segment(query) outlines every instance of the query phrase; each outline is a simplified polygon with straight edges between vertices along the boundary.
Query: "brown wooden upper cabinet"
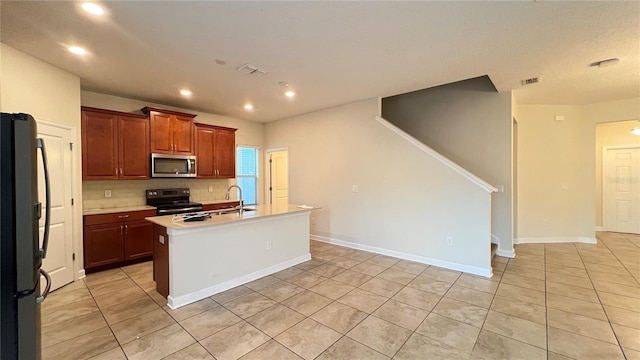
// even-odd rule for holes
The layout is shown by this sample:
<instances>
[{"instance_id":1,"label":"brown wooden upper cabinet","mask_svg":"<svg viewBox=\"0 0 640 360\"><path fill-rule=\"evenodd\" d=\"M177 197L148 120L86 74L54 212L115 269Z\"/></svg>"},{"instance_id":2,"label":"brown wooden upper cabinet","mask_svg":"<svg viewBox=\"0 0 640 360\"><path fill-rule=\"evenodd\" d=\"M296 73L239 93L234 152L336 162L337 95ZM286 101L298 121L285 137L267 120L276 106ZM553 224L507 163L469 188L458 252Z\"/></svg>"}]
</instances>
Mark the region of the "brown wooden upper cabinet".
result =
<instances>
[{"instance_id":1,"label":"brown wooden upper cabinet","mask_svg":"<svg viewBox=\"0 0 640 360\"><path fill-rule=\"evenodd\" d=\"M196 138L197 178L233 178L236 176L235 153L235 133L237 129L201 124L196 124L195 128Z\"/></svg>"},{"instance_id":2,"label":"brown wooden upper cabinet","mask_svg":"<svg viewBox=\"0 0 640 360\"><path fill-rule=\"evenodd\" d=\"M157 109L148 107L144 107L141 111L149 116L150 126L151 153L169 154L194 155L194 142L193 127L195 115L168 110Z\"/></svg>"},{"instance_id":3,"label":"brown wooden upper cabinet","mask_svg":"<svg viewBox=\"0 0 640 360\"><path fill-rule=\"evenodd\" d=\"M82 158L83 180L145 179L149 179L149 122L146 116L86 107L81 107Z\"/></svg>"}]
</instances>

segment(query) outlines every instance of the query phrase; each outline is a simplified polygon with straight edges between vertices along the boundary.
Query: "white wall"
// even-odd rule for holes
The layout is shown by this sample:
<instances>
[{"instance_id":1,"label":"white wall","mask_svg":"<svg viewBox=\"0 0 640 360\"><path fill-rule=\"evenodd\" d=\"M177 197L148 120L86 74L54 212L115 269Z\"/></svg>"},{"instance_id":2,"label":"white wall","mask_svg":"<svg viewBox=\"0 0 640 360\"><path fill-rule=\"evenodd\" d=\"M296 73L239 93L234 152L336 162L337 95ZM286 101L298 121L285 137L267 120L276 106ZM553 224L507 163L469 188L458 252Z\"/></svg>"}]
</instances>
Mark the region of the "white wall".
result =
<instances>
[{"instance_id":1,"label":"white wall","mask_svg":"<svg viewBox=\"0 0 640 360\"><path fill-rule=\"evenodd\" d=\"M3 112L21 112L28 113L38 119L60 124L75 128L76 132L76 142L73 155L75 161L74 186L74 197L77 204L81 204L82 199L81 188L81 170L80 87L80 78L68 73L21 52L5 44L0 43L0 76L2 80L0 84L0 107ZM73 224L74 250L76 254L75 269L76 277L83 273L82 242L82 219L81 206L75 206L73 213Z\"/></svg>"},{"instance_id":2,"label":"white wall","mask_svg":"<svg viewBox=\"0 0 640 360\"><path fill-rule=\"evenodd\" d=\"M504 186L504 193L493 193L492 198L492 233L499 238L499 248L503 251L513 250L512 209L512 135L511 92L498 93L488 77L484 76L395 96L383 99L382 108L382 116L422 142L491 184Z\"/></svg>"},{"instance_id":3,"label":"white wall","mask_svg":"<svg viewBox=\"0 0 640 360\"><path fill-rule=\"evenodd\" d=\"M269 123L265 127L266 148L289 148L290 201L323 207L312 212L311 231L315 236L392 251L411 256L415 259L478 273L490 272L490 195L404 140L375 120L378 110L377 98L354 103ZM449 247L446 243L446 236L453 236L454 244ZM359 193L352 193L352 185L359 185Z\"/></svg>"},{"instance_id":4,"label":"white wall","mask_svg":"<svg viewBox=\"0 0 640 360\"><path fill-rule=\"evenodd\" d=\"M236 133L236 144L240 146L249 146L258 147L262 152L264 148L264 123L241 120L233 118L154 103L115 96L86 91L82 91L81 96L82 106L86 106L125 112L138 113L145 106L174 110L197 115L194 122L229 127L239 129ZM196 197L201 200L212 200L219 199L220 195L217 189L221 182L224 182L223 186L226 194L227 183L235 183L235 180L205 180L193 179L184 186L196 188L196 196L199 190L213 184L215 194L209 194L202 192ZM122 188L120 181L103 181L93 182L83 191L92 193L87 193L87 200L92 202L86 206L91 206L95 203L104 200L99 198L104 189L118 189ZM129 191L120 191L112 194L115 199L122 198L129 202L144 202L144 193L140 192L139 198ZM263 203L263 193L264 165L263 156L259 156L259 167L258 202ZM152 188L166 182L168 188L177 182L165 181L167 179L156 179L154 180L140 180L143 188Z\"/></svg>"},{"instance_id":5,"label":"white wall","mask_svg":"<svg viewBox=\"0 0 640 360\"><path fill-rule=\"evenodd\" d=\"M570 106L562 105L517 105L517 116L519 129L518 148L518 237L530 241L564 240L569 241L589 240L595 238L596 214L596 144L595 127L597 123L636 119L640 118L640 99L634 98L595 104ZM564 115L565 121L554 121L555 115Z\"/></svg>"},{"instance_id":6,"label":"white wall","mask_svg":"<svg viewBox=\"0 0 640 360\"><path fill-rule=\"evenodd\" d=\"M603 220L602 216L603 212L602 169L603 147L607 146L630 145L635 145L640 146L640 136L632 134L630 130L635 127L640 127L640 122L635 119L630 121L625 121L596 124L596 128L595 167L596 171L595 178L596 206L596 227L603 227Z\"/></svg>"}]
</instances>

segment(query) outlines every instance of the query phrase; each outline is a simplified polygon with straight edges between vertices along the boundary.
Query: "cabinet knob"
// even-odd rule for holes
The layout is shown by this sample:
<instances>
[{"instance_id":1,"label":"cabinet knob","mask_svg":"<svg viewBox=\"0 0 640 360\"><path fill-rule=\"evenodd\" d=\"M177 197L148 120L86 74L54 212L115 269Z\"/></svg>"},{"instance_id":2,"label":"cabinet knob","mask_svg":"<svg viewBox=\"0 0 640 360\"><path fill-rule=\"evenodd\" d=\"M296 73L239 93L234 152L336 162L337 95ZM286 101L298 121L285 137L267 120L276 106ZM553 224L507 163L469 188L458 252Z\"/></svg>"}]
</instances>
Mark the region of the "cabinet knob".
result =
<instances>
[{"instance_id":1,"label":"cabinet knob","mask_svg":"<svg viewBox=\"0 0 640 360\"><path fill-rule=\"evenodd\" d=\"M118 216L120 219L124 219L129 217L129 215L122 215Z\"/></svg>"}]
</instances>

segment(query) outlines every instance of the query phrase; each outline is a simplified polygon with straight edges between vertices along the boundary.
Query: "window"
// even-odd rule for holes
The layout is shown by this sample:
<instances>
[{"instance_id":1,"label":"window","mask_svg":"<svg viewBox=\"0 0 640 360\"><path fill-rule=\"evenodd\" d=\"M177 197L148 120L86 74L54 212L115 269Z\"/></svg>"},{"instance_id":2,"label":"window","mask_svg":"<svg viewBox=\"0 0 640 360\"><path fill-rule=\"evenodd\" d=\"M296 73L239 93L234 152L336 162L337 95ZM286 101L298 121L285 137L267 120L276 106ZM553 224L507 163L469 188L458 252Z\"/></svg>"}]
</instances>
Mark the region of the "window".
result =
<instances>
[{"instance_id":1,"label":"window","mask_svg":"<svg viewBox=\"0 0 640 360\"><path fill-rule=\"evenodd\" d=\"M237 185L241 187L243 192L244 205L252 205L257 204L258 192L258 149L251 147L237 147Z\"/></svg>"}]
</instances>

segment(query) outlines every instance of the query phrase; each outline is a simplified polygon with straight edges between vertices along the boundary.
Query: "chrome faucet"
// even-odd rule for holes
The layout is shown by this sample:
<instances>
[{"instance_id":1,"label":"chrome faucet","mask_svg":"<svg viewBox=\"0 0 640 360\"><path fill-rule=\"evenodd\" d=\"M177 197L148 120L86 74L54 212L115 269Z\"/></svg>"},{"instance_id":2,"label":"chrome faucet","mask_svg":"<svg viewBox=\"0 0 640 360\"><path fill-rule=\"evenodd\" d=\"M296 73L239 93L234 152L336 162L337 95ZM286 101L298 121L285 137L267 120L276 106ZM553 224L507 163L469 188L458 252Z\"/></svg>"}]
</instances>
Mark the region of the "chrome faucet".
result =
<instances>
[{"instance_id":1,"label":"chrome faucet","mask_svg":"<svg viewBox=\"0 0 640 360\"><path fill-rule=\"evenodd\" d=\"M228 187L225 197L226 200L229 200L230 196L230 190L235 187L236 188L239 190L239 203L240 201L239 210L239 214L242 214L243 212L243 205L242 188L237 185L232 185Z\"/></svg>"}]
</instances>

